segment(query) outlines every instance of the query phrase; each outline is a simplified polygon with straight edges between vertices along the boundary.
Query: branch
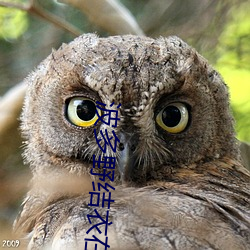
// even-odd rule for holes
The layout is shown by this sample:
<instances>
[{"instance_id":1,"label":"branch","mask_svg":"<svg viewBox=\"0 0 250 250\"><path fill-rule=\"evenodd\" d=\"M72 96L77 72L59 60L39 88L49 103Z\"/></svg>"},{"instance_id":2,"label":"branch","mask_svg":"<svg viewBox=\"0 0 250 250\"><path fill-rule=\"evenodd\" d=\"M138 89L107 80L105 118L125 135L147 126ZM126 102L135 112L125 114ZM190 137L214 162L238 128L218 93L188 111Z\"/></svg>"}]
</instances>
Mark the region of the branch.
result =
<instances>
[{"instance_id":1,"label":"branch","mask_svg":"<svg viewBox=\"0 0 250 250\"><path fill-rule=\"evenodd\" d=\"M19 124L18 118L20 115L23 104L23 101L26 89L26 85L22 83L15 86L8 91L0 100L0 146L1 150L0 157L0 171L2 165L6 164L7 160L13 153L17 151L21 144L21 140L20 135L18 130Z\"/></svg>"},{"instance_id":2,"label":"branch","mask_svg":"<svg viewBox=\"0 0 250 250\"><path fill-rule=\"evenodd\" d=\"M85 14L89 18L91 22L97 25L107 31L111 34L131 34L142 35L144 34L142 30L139 26L136 20L129 10L122 4L116 0L58 0L58 2L71 5L78 9Z\"/></svg>"},{"instance_id":3,"label":"branch","mask_svg":"<svg viewBox=\"0 0 250 250\"><path fill-rule=\"evenodd\" d=\"M19 117L23 103L24 96L26 91L26 86L24 83L20 83L9 90L0 100L0 145L3 144L7 141L8 137L6 133L6 131L13 127L15 130L16 128L16 124L18 123L17 118ZM6 141L5 137L7 137Z\"/></svg>"},{"instance_id":4,"label":"branch","mask_svg":"<svg viewBox=\"0 0 250 250\"><path fill-rule=\"evenodd\" d=\"M24 4L12 3L8 2L0 1L0 6L4 7L13 8L25 11L28 13L41 18L46 21L51 23L60 28L65 30L65 31L69 32L75 36L78 36L82 34L82 32L78 29L69 23L63 20L57 16L47 11L37 4L34 3L36 2L32 0L28 3L30 4Z\"/></svg>"},{"instance_id":5,"label":"branch","mask_svg":"<svg viewBox=\"0 0 250 250\"><path fill-rule=\"evenodd\" d=\"M20 4L16 3L11 3L3 1L0 1L0 6L3 7L13 8L25 11L28 11L29 7L29 5Z\"/></svg>"}]
</instances>

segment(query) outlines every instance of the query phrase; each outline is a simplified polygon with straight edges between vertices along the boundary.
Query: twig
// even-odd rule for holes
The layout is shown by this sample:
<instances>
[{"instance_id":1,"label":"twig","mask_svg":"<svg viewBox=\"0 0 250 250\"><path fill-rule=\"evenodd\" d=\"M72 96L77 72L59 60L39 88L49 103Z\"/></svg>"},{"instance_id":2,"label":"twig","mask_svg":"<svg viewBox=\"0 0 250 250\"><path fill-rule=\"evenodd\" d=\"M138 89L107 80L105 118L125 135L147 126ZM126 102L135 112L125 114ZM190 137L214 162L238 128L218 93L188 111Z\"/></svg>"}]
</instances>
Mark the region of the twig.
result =
<instances>
[{"instance_id":1,"label":"twig","mask_svg":"<svg viewBox=\"0 0 250 250\"><path fill-rule=\"evenodd\" d=\"M20 4L16 3L11 3L3 1L0 1L0 6L3 7L13 8L21 10L28 11L29 7L29 5Z\"/></svg>"},{"instance_id":2,"label":"twig","mask_svg":"<svg viewBox=\"0 0 250 250\"><path fill-rule=\"evenodd\" d=\"M129 10L118 0L61 0L57 0L61 3L72 5L83 13L88 17L90 21L103 29L113 35L116 34L129 34L144 35L143 31L140 27L135 18Z\"/></svg>"},{"instance_id":3,"label":"twig","mask_svg":"<svg viewBox=\"0 0 250 250\"><path fill-rule=\"evenodd\" d=\"M71 23L66 22L57 16L47 11L37 4L35 4L33 0L31 0L29 4L24 4L12 3L8 2L0 1L0 6L4 7L13 8L14 8L28 12L28 13L39 17L51 23L60 28L65 30L65 31L69 32L75 36L78 36L83 33L78 29L70 24Z\"/></svg>"}]
</instances>

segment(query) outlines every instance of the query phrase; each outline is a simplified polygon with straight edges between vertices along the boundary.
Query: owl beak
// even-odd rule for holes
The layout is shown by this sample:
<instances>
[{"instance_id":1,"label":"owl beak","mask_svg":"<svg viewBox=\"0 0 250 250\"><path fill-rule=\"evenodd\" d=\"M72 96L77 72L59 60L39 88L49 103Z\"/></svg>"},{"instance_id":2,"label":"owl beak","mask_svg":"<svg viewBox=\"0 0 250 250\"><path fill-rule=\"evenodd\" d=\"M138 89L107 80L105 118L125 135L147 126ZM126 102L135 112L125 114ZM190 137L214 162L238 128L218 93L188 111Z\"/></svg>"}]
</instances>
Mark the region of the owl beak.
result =
<instances>
[{"instance_id":1,"label":"owl beak","mask_svg":"<svg viewBox=\"0 0 250 250\"><path fill-rule=\"evenodd\" d=\"M122 181L123 182L127 181L129 180L136 160L135 153L136 144L134 143L137 141L138 144L138 142L135 138L134 134L120 133L120 142L119 147L120 153L118 156L118 169L120 173Z\"/></svg>"}]
</instances>

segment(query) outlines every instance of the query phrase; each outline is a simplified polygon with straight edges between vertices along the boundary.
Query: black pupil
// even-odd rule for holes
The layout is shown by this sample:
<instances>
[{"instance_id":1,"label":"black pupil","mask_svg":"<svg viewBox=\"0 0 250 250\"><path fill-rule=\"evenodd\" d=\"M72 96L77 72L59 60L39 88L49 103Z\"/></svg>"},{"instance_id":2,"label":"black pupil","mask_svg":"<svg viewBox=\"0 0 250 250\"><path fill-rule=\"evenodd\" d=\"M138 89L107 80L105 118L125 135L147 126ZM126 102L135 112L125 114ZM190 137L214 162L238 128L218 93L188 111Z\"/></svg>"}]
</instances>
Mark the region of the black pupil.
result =
<instances>
[{"instance_id":1,"label":"black pupil","mask_svg":"<svg viewBox=\"0 0 250 250\"><path fill-rule=\"evenodd\" d=\"M162 120L164 124L168 127L174 127L178 125L181 119L181 113L179 109L175 106L170 106L172 105L168 106L167 106L162 113Z\"/></svg>"},{"instance_id":2,"label":"black pupil","mask_svg":"<svg viewBox=\"0 0 250 250\"><path fill-rule=\"evenodd\" d=\"M77 114L80 119L85 121L89 121L94 118L94 117L96 113L96 105L92 101L86 100L82 100L80 104L78 104L77 109Z\"/></svg>"}]
</instances>

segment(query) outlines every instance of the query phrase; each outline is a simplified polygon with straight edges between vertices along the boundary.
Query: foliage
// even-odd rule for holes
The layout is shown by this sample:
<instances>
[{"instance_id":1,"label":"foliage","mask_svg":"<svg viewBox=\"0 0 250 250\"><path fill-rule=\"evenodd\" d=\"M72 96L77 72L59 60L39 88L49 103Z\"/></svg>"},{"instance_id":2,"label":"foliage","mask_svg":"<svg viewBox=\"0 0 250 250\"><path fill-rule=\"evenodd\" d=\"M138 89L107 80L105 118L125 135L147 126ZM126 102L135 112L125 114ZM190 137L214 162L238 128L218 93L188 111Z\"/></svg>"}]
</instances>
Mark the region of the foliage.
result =
<instances>
[{"instance_id":1,"label":"foliage","mask_svg":"<svg viewBox=\"0 0 250 250\"><path fill-rule=\"evenodd\" d=\"M232 106L237 121L236 125L236 129L238 133L238 138L246 141L250 141L250 63L250 15L249 17L250 2L247 1L238 6L233 7L231 11L232 18L226 25L219 39L219 43L217 49L217 62L216 67L220 72L224 78L230 89Z\"/></svg>"},{"instance_id":2,"label":"foliage","mask_svg":"<svg viewBox=\"0 0 250 250\"><path fill-rule=\"evenodd\" d=\"M28 26L28 20L27 13L23 11L15 9L0 7L0 38L4 38L6 40L11 40L16 39L19 37L27 30Z\"/></svg>"}]
</instances>

